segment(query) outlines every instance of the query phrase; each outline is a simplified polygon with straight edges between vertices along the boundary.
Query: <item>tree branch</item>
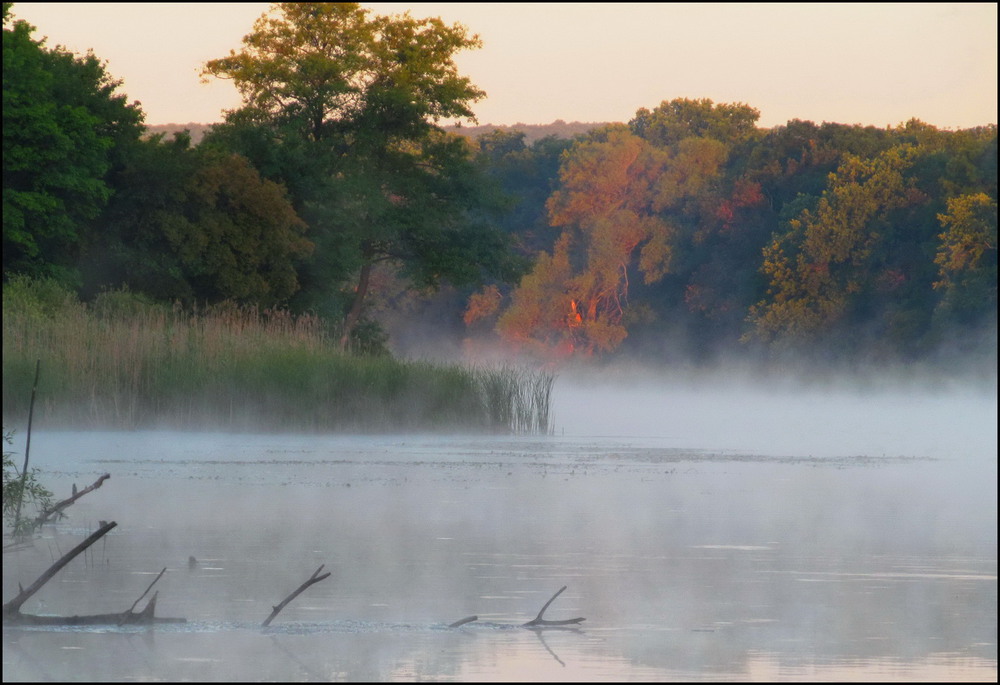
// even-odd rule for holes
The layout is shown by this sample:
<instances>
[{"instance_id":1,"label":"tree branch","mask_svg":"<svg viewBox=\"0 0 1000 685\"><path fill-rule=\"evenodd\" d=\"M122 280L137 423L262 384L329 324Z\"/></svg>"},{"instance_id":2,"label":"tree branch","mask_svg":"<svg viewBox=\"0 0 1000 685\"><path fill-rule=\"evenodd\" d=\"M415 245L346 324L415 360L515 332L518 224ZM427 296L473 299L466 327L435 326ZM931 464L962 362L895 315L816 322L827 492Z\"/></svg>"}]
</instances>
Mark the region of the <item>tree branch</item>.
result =
<instances>
[{"instance_id":1,"label":"tree branch","mask_svg":"<svg viewBox=\"0 0 1000 685\"><path fill-rule=\"evenodd\" d=\"M563 586L560 590L555 593L545 604L541 609L535 619L524 624L522 627L549 626L559 626L577 624L583 622L585 618L576 618L564 620L551 621L543 619L542 616L551 603L565 590L567 586Z\"/></svg>"},{"instance_id":2,"label":"tree branch","mask_svg":"<svg viewBox=\"0 0 1000 685\"><path fill-rule=\"evenodd\" d=\"M117 523L112 521L104 525L75 547L51 566L26 590L22 589L14 599L3 605L3 616L5 620L9 617L16 617L20 612L20 607L76 556L85 550L117 525Z\"/></svg>"},{"instance_id":3,"label":"tree branch","mask_svg":"<svg viewBox=\"0 0 1000 685\"><path fill-rule=\"evenodd\" d=\"M267 627L283 608L306 589L310 586L323 580L331 575L330 571L321 576L319 575L325 565L321 565L313 574L312 576L287 597L279 604L273 607L273 610L269 617L263 622L262 627Z\"/></svg>"},{"instance_id":4,"label":"tree branch","mask_svg":"<svg viewBox=\"0 0 1000 685\"><path fill-rule=\"evenodd\" d=\"M74 493L71 497L61 501L53 505L41 513L35 520L33 524L35 526L41 525L45 523L51 518L59 514L83 496L101 487L104 481L110 478L110 474L104 474L90 486Z\"/></svg>"}]
</instances>

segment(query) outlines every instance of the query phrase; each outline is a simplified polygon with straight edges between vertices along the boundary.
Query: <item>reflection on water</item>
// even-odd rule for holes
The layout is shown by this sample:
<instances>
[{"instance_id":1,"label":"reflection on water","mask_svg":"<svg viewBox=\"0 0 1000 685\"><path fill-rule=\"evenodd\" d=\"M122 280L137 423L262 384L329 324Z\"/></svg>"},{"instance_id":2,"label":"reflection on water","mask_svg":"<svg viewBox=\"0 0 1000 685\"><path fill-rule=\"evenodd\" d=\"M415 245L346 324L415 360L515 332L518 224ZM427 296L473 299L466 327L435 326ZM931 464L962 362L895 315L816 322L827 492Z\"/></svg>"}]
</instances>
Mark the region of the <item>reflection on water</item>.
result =
<instances>
[{"instance_id":1,"label":"reflection on water","mask_svg":"<svg viewBox=\"0 0 1000 685\"><path fill-rule=\"evenodd\" d=\"M33 549L4 557L5 601L102 520L116 520L119 527L65 569L23 608L25 612L69 615L123 610L132 604L164 565L169 571L158 584L157 615L188 618L187 624L140 628L4 629L3 680L522 680L995 680L997 676L996 463L995 454L853 453L825 456L697 449L664 438L553 438L240 436L158 433L38 433L31 454L61 493L110 471L111 481L72 507L68 519L46 530ZM333 574L288 605L267 630L259 627L272 608L322 564ZM586 616L585 623L565 629L532 630L521 628L563 584L569 587L545 612L549 620ZM451 630L446 626L473 613L479 620Z\"/></svg>"}]
</instances>

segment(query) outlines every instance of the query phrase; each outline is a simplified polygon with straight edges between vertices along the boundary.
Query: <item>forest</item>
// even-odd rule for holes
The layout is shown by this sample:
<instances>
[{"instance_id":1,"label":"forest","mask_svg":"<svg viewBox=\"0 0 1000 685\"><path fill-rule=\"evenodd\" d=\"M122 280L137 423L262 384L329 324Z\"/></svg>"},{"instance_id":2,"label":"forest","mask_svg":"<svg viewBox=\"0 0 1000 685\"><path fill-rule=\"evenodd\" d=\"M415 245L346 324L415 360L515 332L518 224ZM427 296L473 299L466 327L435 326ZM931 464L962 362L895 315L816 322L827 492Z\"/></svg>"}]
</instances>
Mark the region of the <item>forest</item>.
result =
<instances>
[{"instance_id":1,"label":"forest","mask_svg":"<svg viewBox=\"0 0 1000 685\"><path fill-rule=\"evenodd\" d=\"M147 130L140 104L130 103L97 54L76 55L48 45L4 2L3 280L64 288L86 305L112 293L186 311L222 306L316 318L343 354L402 355L412 325L472 354L500 351L542 361L637 359L655 364L711 364L724 360L951 364L964 359L995 375L997 303L997 125L945 131L915 118L888 128L797 120L763 129L753 105L676 97L638 110L629 122L561 126L559 134L539 135L539 127L477 127L472 105L487 94L458 72L453 55L480 45L465 27L432 19L376 15L354 3L282 3L253 26L240 49L205 63L203 77L232 80L244 100L222 123L169 134ZM470 124L457 129L440 123L455 118Z\"/></svg>"}]
</instances>

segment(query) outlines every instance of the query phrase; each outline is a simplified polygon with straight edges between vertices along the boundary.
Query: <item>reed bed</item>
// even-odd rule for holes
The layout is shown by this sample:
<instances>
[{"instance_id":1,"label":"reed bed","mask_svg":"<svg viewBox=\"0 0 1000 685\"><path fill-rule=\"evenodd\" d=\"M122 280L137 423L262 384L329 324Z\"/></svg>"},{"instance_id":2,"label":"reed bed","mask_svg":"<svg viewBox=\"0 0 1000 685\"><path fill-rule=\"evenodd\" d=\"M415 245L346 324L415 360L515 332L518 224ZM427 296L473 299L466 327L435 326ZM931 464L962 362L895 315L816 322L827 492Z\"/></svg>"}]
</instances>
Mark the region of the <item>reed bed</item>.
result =
<instances>
[{"instance_id":1,"label":"reed bed","mask_svg":"<svg viewBox=\"0 0 1000 685\"><path fill-rule=\"evenodd\" d=\"M553 431L549 419L549 409L554 378L551 373L506 365L496 367L478 368L473 371L481 396L481 400L494 430L526 435L549 434Z\"/></svg>"},{"instance_id":2,"label":"reed bed","mask_svg":"<svg viewBox=\"0 0 1000 685\"><path fill-rule=\"evenodd\" d=\"M104 293L88 306L51 282L12 278L3 290L3 409L5 425L16 424L26 416L35 362L42 360L36 415L49 426L126 429L153 428L240 430L344 431L467 430L518 433L548 432L548 397L553 379L510 366L490 370L343 354L318 317L225 304L193 312L149 302L123 290Z\"/></svg>"}]
</instances>

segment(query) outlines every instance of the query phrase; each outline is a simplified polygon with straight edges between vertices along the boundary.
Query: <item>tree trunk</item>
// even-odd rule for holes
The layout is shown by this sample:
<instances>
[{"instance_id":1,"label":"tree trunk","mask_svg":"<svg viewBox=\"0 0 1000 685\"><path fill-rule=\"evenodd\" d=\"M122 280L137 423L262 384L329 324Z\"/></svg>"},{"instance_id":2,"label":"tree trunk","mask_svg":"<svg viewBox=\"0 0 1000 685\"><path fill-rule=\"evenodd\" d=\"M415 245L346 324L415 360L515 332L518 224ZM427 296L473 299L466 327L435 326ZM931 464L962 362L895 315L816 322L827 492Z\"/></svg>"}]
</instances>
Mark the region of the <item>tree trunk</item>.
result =
<instances>
[{"instance_id":1,"label":"tree trunk","mask_svg":"<svg viewBox=\"0 0 1000 685\"><path fill-rule=\"evenodd\" d=\"M372 261L366 260L361 266L354 298L350 310L345 318L342 336L340 341L341 347L345 351L349 349L351 335L361 315L365 299L369 286L372 267Z\"/></svg>"}]
</instances>

